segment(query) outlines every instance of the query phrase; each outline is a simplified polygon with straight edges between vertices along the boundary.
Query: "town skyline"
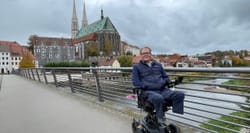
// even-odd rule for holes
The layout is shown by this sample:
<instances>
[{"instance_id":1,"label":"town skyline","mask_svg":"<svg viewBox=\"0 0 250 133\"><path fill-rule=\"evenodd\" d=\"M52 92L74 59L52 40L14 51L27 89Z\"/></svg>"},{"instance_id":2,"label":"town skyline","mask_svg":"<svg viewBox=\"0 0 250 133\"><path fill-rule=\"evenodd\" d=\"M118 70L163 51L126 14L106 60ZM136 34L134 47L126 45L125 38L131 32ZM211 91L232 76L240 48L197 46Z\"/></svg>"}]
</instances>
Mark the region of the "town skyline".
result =
<instances>
[{"instance_id":1,"label":"town skyline","mask_svg":"<svg viewBox=\"0 0 250 133\"><path fill-rule=\"evenodd\" d=\"M195 0L183 1L174 1L170 0L163 3L159 1L152 2L148 1L136 1L118 2L114 0L100 1L102 0L90 1L85 0L87 15L89 24L99 19L101 8L104 10L104 16L108 16L116 27L121 36L121 40L133 45L140 47L149 46L155 54L165 54L178 53L191 55L200 54L217 50L225 51L226 50L250 50L250 30L249 16L246 10L250 2L244 1L232 1L234 0L215 2L203 2ZM0 22L0 36L1 40L12 41L16 41L24 45L27 44L29 36L35 34L39 36L70 38L70 26L72 14L73 1L56 1L52 2L48 0L44 1L19 1L21 0L9 1L5 0L1 6L1 10L0 17L4 20ZM80 23L82 19L82 13L83 1L76 0L76 5L78 21ZM46 7L47 10L43 10L39 7ZM204 11L209 8L212 10Z\"/></svg>"}]
</instances>

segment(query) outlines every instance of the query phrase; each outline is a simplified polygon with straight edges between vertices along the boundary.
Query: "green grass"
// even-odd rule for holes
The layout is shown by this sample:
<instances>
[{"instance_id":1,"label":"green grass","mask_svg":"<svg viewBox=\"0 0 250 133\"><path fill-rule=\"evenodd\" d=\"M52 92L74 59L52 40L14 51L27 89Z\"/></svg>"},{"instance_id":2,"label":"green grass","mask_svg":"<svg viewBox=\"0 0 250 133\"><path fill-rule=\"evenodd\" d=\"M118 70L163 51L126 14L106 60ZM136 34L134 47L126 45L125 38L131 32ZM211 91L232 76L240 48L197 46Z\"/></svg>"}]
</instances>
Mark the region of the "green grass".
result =
<instances>
[{"instance_id":1,"label":"green grass","mask_svg":"<svg viewBox=\"0 0 250 133\"><path fill-rule=\"evenodd\" d=\"M200 80L208 80L213 79L208 77L209 76L214 76L218 74L214 73L210 73L198 72L188 72L184 73L180 72L181 73L174 73L178 75L183 75L184 79L182 79L186 82L188 82ZM196 76L203 76L201 77L194 77ZM174 78L176 77L171 77Z\"/></svg>"},{"instance_id":2,"label":"green grass","mask_svg":"<svg viewBox=\"0 0 250 133\"><path fill-rule=\"evenodd\" d=\"M226 130L211 126L207 124L208 123L221 126L224 127L235 130L240 131L241 127L235 125L229 124L222 122L221 122L214 120L209 120L207 123L204 123L200 125L201 127L215 131L219 132L220 133L233 133L230 131L226 131ZM250 125L250 122L248 121L223 115L218 119L226 121L233 122L244 125L246 125L246 126ZM228 85L235 85L246 86L250 86L250 85L249 81L245 80L230 80L228 81L223 83L223 84ZM250 113L240 112L234 112L230 115L237 116L250 119ZM249 93L250 91L250 89L240 88L235 88L232 90L236 90ZM248 107L242 107L244 106L240 107L244 110L248 110L249 112L250 108ZM248 98L247 96L248 100L245 102L249 102L249 96Z\"/></svg>"},{"instance_id":3,"label":"green grass","mask_svg":"<svg viewBox=\"0 0 250 133\"><path fill-rule=\"evenodd\" d=\"M222 122L214 120L210 120L206 123L201 124L200 126L207 129L219 132L220 133L231 133L233 132L229 131L219 128L211 126L207 124L208 123L215 125L221 126L227 128L235 130L240 131L241 127L235 125ZM241 119L235 118L228 116L223 115L218 119L226 121L233 122L244 125L250 125L250 122L248 121L243 120ZM239 116L244 118L248 118L248 119L250 118L250 114L249 113L241 112L234 112L230 114L234 116Z\"/></svg>"},{"instance_id":4,"label":"green grass","mask_svg":"<svg viewBox=\"0 0 250 133\"><path fill-rule=\"evenodd\" d=\"M246 86L250 86L250 82L247 80L229 80L229 81L222 83L225 85L233 85ZM228 88L228 89L240 91L250 93L250 89L248 88L235 88L231 89L233 88Z\"/></svg>"}]
</instances>

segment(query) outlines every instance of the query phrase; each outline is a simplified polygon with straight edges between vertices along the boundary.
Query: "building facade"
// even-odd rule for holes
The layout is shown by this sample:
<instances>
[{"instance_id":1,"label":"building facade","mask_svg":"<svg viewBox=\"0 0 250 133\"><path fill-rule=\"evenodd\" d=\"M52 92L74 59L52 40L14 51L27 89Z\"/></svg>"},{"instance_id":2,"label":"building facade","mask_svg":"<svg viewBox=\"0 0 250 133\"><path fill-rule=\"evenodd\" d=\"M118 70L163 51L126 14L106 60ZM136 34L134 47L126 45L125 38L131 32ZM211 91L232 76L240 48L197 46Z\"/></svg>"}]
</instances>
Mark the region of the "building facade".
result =
<instances>
[{"instance_id":1,"label":"building facade","mask_svg":"<svg viewBox=\"0 0 250 133\"><path fill-rule=\"evenodd\" d=\"M136 56L140 55L140 48L136 46L126 43L128 42L121 41L122 53L123 55L127 55L130 54L134 56Z\"/></svg>"},{"instance_id":2,"label":"building facade","mask_svg":"<svg viewBox=\"0 0 250 133\"><path fill-rule=\"evenodd\" d=\"M112 23L109 17L104 17L103 14L103 10L101 10L101 18L95 22L90 24L88 24L86 13L85 4L84 2L83 9L83 14L82 25L80 29L76 35L73 34L75 30L76 26L76 24L71 27L72 31L72 35L73 43L76 47L75 51L76 55L76 60L84 60L88 58L90 56L117 56L121 55L121 51L120 36L117 30L113 24ZM74 0L72 20L72 24L75 23L76 17L75 6L75 2Z\"/></svg>"},{"instance_id":3,"label":"building facade","mask_svg":"<svg viewBox=\"0 0 250 133\"><path fill-rule=\"evenodd\" d=\"M0 44L0 72L3 73L7 73L12 69L11 65L11 61L9 60L11 60L9 47L6 45Z\"/></svg>"},{"instance_id":4,"label":"building facade","mask_svg":"<svg viewBox=\"0 0 250 133\"><path fill-rule=\"evenodd\" d=\"M40 67L50 62L62 62L75 61L75 48L73 44L72 43L72 39L64 38L54 38L46 37L32 36L31 39L31 43L33 46L33 51L34 55L38 61L39 63L39 67Z\"/></svg>"},{"instance_id":5,"label":"building facade","mask_svg":"<svg viewBox=\"0 0 250 133\"><path fill-rule=\"evenodd\" d=\"M26 53L30 54L33 60L33 63L35 63L35 59L33 55L28 51L26 47L20 45L19 43L10 41L0 41L0 73L10 73L14 70L19 68L19 63L20 63L22 59L24 54Z\"/></svg>"}]
</instances>

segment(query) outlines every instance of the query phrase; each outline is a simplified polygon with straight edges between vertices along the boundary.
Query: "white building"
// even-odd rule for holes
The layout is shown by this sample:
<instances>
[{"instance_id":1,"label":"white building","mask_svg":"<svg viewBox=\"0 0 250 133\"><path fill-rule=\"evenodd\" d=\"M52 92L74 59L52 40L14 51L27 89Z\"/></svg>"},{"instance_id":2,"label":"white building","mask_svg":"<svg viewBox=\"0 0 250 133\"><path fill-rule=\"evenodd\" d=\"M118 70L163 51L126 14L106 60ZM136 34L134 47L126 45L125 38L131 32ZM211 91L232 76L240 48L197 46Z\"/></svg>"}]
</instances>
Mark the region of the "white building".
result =
<instances>
[{"instance_id":1,"label":"white building","mask_svg":"<svg viewBox=\"0 0 250 133\"><path fill-rule=\"evenodd\" d=\"M10 58L10 54L8 46L4 45L0 45L0 72L3 73L8 73L8 72L11 68Z\"/></svg>"},{"instance_id":2,"label":"white building","mask_svg":"<svg viewBox=\"0 0 250 133\"><path fill-rule=\"evenodd\" d=\"M14 70L19 68L19 64L22 59L23 53L24 53L29 51L27 49L16 42L4 41L0 41L0 73L10 73Z\"/></svg>"},{"instance_id":3,"label":"white building","mask_svg":"<svg viewBox=\"0 0 250 133\"><path fill-rule=\"evenodd\" d=\"M140 55L140 48L136 46L132 45L129 44L123 41L121 43L123 50L122 50L126 56L127 53L131 53L132 55L136 55L136 56Z\"/></svg>"},{"instance_id":4,"label":"white building","mask_svg":"<svg viewBox=\"0 0 250 133\"><path fill-rule=\"evenodd\" d=\"M119 68L120 68L120 64L118 60L114 58L110 59L101 58L98 63L98 67L101 68L105 68L103 69L108 68L114 69ZM120 70L109 70L106 72L120 72Z\"/></svg>"}]
</instances>

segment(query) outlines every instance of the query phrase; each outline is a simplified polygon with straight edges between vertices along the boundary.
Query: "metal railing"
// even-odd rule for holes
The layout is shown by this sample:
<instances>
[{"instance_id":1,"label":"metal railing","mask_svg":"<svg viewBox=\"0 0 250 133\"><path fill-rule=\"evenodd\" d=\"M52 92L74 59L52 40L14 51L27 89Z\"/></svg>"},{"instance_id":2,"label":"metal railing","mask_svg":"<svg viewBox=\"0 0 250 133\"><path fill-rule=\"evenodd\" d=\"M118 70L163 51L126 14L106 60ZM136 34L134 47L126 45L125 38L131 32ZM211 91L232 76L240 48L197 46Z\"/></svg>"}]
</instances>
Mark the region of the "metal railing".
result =
<instances>
[{"instance_id":1,"label":"metal railing","mask_svg":"<svg viewBox=\"0 0 250 133\"><path fill-rule=\"evenodd\" d=\"M185 92L184 115L179 115L175 114L170 111L166 113L168 119L196 128L209 132L223 132L236 133L244 129L249 131L250 127L250 105L249 101L250 95L250 85L239 85L239 83L249 83L250 79L250 68L166 68L168 75L173 79L178 76L184 77L183 83L171 89ZM98 97L99 101L107 100L121 104L121 106L137 109L137 106L135 100L127 99L126 96L132 93L131 73L132 69L131 67L125 68L93 68L49 68L23 69L19 70L19 74L27 78L47 84L53 84L57 87L69 87L72 93L77 93L86 94ZM237 83L225 84L225 82L231 83L230 81L236 81Z\"/></svg>"}]
</instances>

